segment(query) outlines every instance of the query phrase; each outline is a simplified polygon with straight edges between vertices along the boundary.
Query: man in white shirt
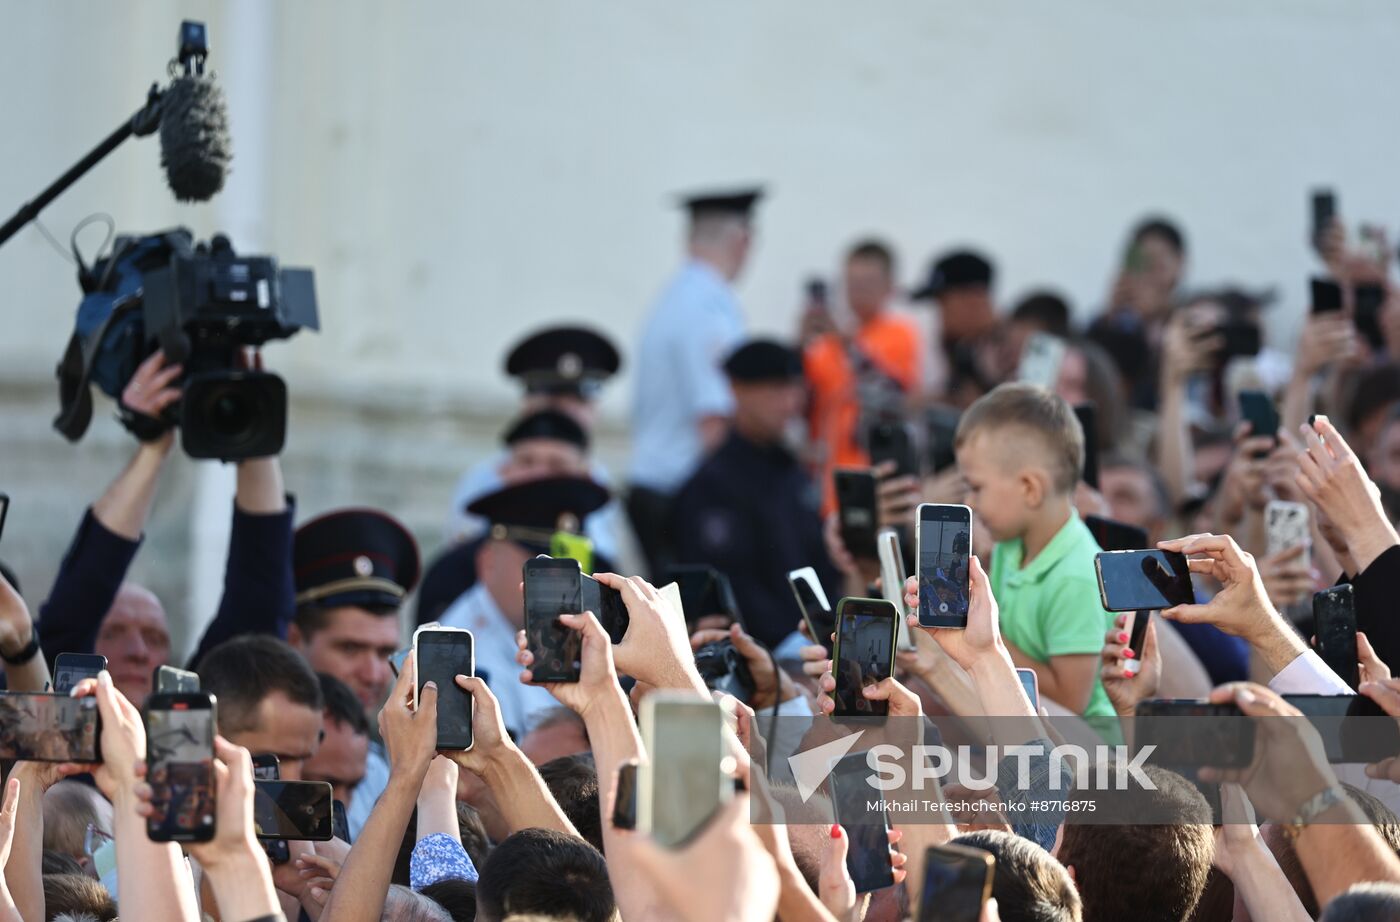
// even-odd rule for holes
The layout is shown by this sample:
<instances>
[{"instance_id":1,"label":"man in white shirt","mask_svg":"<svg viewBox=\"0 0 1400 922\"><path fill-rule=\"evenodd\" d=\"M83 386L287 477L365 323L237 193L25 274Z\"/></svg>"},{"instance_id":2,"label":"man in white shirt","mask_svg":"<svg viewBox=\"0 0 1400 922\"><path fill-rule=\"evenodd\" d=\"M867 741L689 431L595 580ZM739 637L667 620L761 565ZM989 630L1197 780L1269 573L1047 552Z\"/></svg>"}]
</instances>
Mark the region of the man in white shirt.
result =
<instances>
[{"instance_id":1,"label":"man in white shirt","mask_svg":"<svg viewBox=\"0 0 1400 922\"><path fill-rule=\"evenodd\" d=\"M653 577L660 576L669 560L666 523L671 499L699 465L700 461L724 439L733 400L721 364L746 336L743 314L731 286L747 263L752 237L751 210L763 193L759 188L726 193L694 195L683 200L690 214L686 262L660 295L645 325L636 358L636 387L633 405L633 452L629 474L628 514Z\"/></svg>"}]
</instances>

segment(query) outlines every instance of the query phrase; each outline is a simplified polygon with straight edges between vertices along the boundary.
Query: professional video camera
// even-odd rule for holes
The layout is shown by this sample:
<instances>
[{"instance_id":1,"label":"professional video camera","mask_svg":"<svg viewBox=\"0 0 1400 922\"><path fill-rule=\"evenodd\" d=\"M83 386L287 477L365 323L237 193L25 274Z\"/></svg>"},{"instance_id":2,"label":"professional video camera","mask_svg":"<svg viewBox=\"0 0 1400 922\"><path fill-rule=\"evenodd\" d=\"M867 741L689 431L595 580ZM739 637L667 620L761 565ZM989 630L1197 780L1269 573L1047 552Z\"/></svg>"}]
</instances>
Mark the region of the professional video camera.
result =
<instances>
[{"instance_id":1,"label":"professional video camera","mask_svg":"<svg viewBox=\"0 0 1400 922\"><path fill-rule=\"evenodd\" d=\"M58 370L62 410L53 425L73 442L81 438L91 421L91 383L117 401L140 363L159 347L170 362L184 364L183 397L161 420L125 420L130 428L179 425L183 448L190 457L234 460L278 454L285 440L287 400L285 383L276 375L245 367L246 348L289 337L302 328L319 329L312 270L279 267L269 256L236 256L227 238L217 234L209 244L195 244L190 231L182 228L147 237L118 237L110 255L79 273L85 296L79 306L75 330Z\"/></svg>"},{"instance_id":2,"label":"professional video camera","mask_svg":"<svg viewBox=\"0 0 1400 922\"><path fill-rule=\"evenodd\" d=\"M746 705L752 701L756 688L755 682L748 664L730 639L726 638L702 645L694 654L696 669L707 687L714 691L731 695Z\"/></svg>"}]
</instances>

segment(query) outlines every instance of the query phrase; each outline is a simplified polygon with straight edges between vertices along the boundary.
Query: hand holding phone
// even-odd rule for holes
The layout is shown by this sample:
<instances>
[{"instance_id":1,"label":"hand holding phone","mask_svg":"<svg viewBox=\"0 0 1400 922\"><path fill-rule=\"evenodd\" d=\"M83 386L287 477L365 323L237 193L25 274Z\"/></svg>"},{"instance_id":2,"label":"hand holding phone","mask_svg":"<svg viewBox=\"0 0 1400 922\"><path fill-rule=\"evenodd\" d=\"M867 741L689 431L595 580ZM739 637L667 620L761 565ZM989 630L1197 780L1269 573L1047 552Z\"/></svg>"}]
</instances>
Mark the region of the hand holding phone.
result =
<instances>
[{"instance_id":1,"label":"hand holding phone","mask_svg":"<svg viewBox=\"0 0 1400 922\"><path fill-rule=\"evenodd\" d=\"M882 599L843 598L838 604L836 640L833 661L833 677L835 681L833 719L853 717L885 717L888 713L888 701L867 699L864 693L865 687L875 685L894 674L898 614L894 606Z\"/></svg>"},{"instance_id":2,"label":"hand holding phone","mask_svg":"<svg viewBox=\"0 0 1400 922\"><path fill-rule=\"evenodd\" d=\"M1241 390L1238 395L1241 418L1250 424L1250 437L1267 437L1277 440L1277 434L1281 424L1279 415L1270 396L1262 391L1252 390Z\"/></svg>"},{"instance_id":3,"label":"hand holding phone","mask_svg":"<svg viewBox=\"0 0 1400 922\"><path fill-rule=\"evenodd\" d=\"M524 564L525 627L528 647L534 658L532 669L533 683L558 682L578 682L580 674L581 635L561 624L558 616L562 614L577 614L583 611L583 592L580 568L575 560L564 558L535 557Z\"/></svg>"},{"instance_id":4,"label":"hand holding phone","mask_svg":"<svg viewBox=\"0 0 1400 922\"><path fill-rule=\"evenodd\" d=\"M920 902L919 922L979 922L982 916L982 908L991 896L995 869L995 858L985 850L950 844L930 846L925 853L925 875Z\"/></svg>"},{"instance_id":5,"label":"hand holding phone","mask_svg":"<svg viewBox=\"0 0 1400 922\"><path fill-rule=\"evenodd\" d=\"M457 684L456 675L475 675L474 638L469 631L457 628L425 626L416 629L413 638L415 677L414 685L414 708L418 706L419 693L427 682L434 681L437 691L437 748L441 750L470 750L473 745L473 700L471 695Z\"/></svg>"},{"instance_id":6,"label":"hand holding phone","mask_svg":"<svg viewBox=\"0 0 1400 922\"><path fill-rule=\"evenodd\" d=\"M1137 550L1098 553L1095 558L1101 601L1105 610L1111 612L1163 610L1194 602L1189 565L1183 553L1164 550Z\"/></svg>"},{"instance_id":7,"label":"hand holding phone","mask_svg":"<svg viewBox=\"0 0 1400 922\"><path fill-rule=\"evenodd\" d=\"M869 470L838 469L833 474L837 499L841 539L847 551L857 559L878 560L877 540L878 512L878 485L874 474Z\"/></svg>"},{"instance_id":8,"label":"hand holding phone","mask_svg":"<svg viewBox=\"0 0 1400 922\"><path fill-rule=\"evenodd\" d=\"M107 660L105 656L94 654L61 653L56 657L53 683L54 691L59 694L67 694L83 680L96 677L107 668Z\"/></svg>"},{"instance_id":9,"label":"hand holding phone","mask_svg":"<svg viewBox=\"0 0 1400 922\"><path fill-rule=\"evenodd\" d=\"M155 842L206 842L214 838L216 822L216 783L214 773L215 700L211 694L200 693L158 694L151 697L146 706L147 765L146 782L151 788L150 813L147 819L147 834Z\"/></svg>"},{"instance_id":10,"label":"hand holding phone","mask_svg":"<svg viewBox=\"0 0 1400 922\"><path fill-rule=\"evenodd\" d=\"M709 701L697 699L690 693L655 691L642 699L639 722L643 748L651 757L638 766L636 830L649 835L661 846L674 849L688 842L722 806L732 799L733 783L725 773L724 715L719 706Z\"/></svg>"},{"instance_id":11,"label":"hand holding phone","mask_svg":"<svg viewBox=\"0 0 1400 922\"><path fill-rule=\"evenodd\" d=\"M916 555L919 596L918 621L923 627L966 628L970 597L970 562L971 510L968 506L944 504L921 504L917 509Z\"/></svg>"},{"instance_id":12,"label":"hand holding phone","mask_svg":"<svg viewBox=\"0 0 1400 922\"><path fill-rule=\"evenodd\" d=\"M834 650L832 636L835 630L835 619L823 587L813 567L806 567L789 572L788 581L794 592L806 627L814 643L820 644L826 648L829 658Z\"/></svg>"},{"instance_id":13,"label":"hand holding phone","mask_svg":"<svg viewBox=\"0 0 1400 922\"><path fill-rule=\"evenodd\" d=\"M1357 650L1357 622L1352 584L1343 584L1316 593L1313 597L1314 626L1318 656L1354 690L1359 683L1359 660Z\"/></svg>"},{"instance_id":14,"label":"hand holding phone","mask_svg":"<svg viewBox=\"0 0 1400 922\"><path fill-rule=\"evenodd\" d=\"M836 822L842 826L849 838L846 864L857 893L866 893L892 886L894 882L888 837L889 819L882 800L873 800L878 808L870 810L872 789L868 780L871 773L865 752L848 754L836 762L829 776L829 783Z\"/></svg>"}]
</instances>

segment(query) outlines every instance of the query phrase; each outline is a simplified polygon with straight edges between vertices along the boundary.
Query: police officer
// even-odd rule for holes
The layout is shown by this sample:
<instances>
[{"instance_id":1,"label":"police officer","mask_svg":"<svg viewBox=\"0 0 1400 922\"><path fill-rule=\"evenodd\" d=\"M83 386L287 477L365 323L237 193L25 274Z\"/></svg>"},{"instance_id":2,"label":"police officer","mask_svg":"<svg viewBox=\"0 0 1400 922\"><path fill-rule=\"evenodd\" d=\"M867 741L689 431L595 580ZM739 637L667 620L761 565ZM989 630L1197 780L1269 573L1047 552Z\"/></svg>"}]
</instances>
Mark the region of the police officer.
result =
<instances>
[{"instance_id":1,"label":"police officer","mask_svg":"<svg viewBox=\"0 0 1400 922\"><path fill-rule=\"evenodd\" d=\"M793 349L771 340L753 340L736 349L723 365L734 402L733 424L726 440L699 468L677 495L671 521L679 561L710 564L729 577L739 609L751 634L772 648L793 633L802 615L785 577L791 570L813 565L830 598L839 594L839 577L824 548L820 515L820 491L785 442L792 426L800 424L805 394L801 356Z\"/></svg>"},{"instance_id":2,"label":"police officer","mask_svg":"<svg viewBox=\"0 0 1400 922\"><path fill-rule=\"evenodd\" d=\"M688 259L657 300L646 323L637 353L636 388L633 409L633 452L629 474L628 514L654 579L670 560L666 528L671 500L706 455L722 442L733 402L719 364L744 339L744 317L731 286L747 262L751 240L750 212L763 193L759 188L724 193L695 195L682 200L689 211Z\"/></svg>"}]
</instances>

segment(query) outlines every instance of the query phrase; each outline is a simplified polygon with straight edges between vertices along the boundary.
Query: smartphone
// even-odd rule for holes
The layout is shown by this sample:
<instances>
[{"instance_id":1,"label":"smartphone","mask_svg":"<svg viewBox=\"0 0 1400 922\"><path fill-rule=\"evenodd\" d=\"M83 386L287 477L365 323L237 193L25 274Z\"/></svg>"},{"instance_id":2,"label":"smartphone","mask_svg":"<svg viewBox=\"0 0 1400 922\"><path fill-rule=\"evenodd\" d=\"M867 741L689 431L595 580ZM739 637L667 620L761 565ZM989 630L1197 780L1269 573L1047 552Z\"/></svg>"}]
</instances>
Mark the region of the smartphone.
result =
<instances>
[{"instance_id":1,"label":"smartphone","mask_svg":"<svg viewBox=\"0 0 1400 922\"><path fill-rule=\"evenodd\" d=\"M847 598L838 602L836 639L833 656L835 709L832 718L861 717L885 717L888 712L888 701L871 701L863 695L863 689L893 675L897 638L897 609L885 599Z\"/></svg>"},{"instance_id":2,"label":"smartphone","mask_svg":"<svg viewBox=\"0 0 1400 922\"><path fill-rule=\"evenodd\" d=\"M1340 286L1330 278L1314 276L1310 279L1311 299L1310 311L1313 315L1342 312L1343 308L1342 292Z\"/></svg>"},{"instance_id":3,"label":"smartphone","mask_svg":"<svg viewBox=\"0 0 1400 922\"><path fill-rule=\"evenodd\" d=\"M414 707L418 707L418 695L425 683L432 680L437 686L437 749L442 750L470 750L473 744L472 720L473 703L471 694L458 686L454 678L458 675L475 676L474 641L472 633L464 629L425 625L416 630L413 637L414 661L416 676L414 683Z\"/></svg>"},{"instance_id":4,"label":"smartphone","mask_svg":"<svg viewBox=\"0 0 1400 922\"><path fill-rule=\"evenodd\" d=\"M1151 611L1137 611L1132 613L1132 617L1128 647L1133 651L1134 657L1123 661L1123 671L1128 676L1135 676L1141 671L1146 630L1150 621Z\"/></svg>"},{"instance_id":5,"label":"smartphone","mask_svg":"<svg viewBox=\"0 0 1400 922\"><path fill-rule=\"evenodd\" d=\"M1095 558L1101 601L1105 610L1111 612L1160 610L1195 602L1188 562L1184 555L1177 552L1149 549L1098 553Z\"/></svg>"},{"instance_id":6,"label":"smartphone","mask_svg":"<svg viewBox=\"0 0 1400 922\"><path fill-rule=\"evenodd\" d=\"M1242 317L1231 317L1218 327L1218 333L1223 337L1223 346L1220 353L1224 360L1240 357L1252 357L1258 355L1262 347L1262 333L1258 324Z\"/></svg>"},{"instance_id":7,"label":"smartphone","mask_svg":"<svg viewBox=\"0 0 1400 922\"><path fill-rule=\"evenodd\" d=\"M344 803L337 799L332 801L332 837L348 843L350 838L347 813Z\"/></svg>"},{"instance_id":8,"label":"smartphone","mask_svg":"<svg viewBox=\"0 0 1400 922\"><path fill-rule=\"evenodd\" d=\"M881 572L881 595L895 607L898 614L897 646L902 650L915 650L916 646L908 631L907 618L908 609L904 601L904 587L906 576L904 561L897 531L891 527L880 530L877 541Z\"/></svg>"},{"instance_id":9,"label":"smartphone","mask_svg":"<svg viewBox=\"0 0 1400 922\"><path fill-rule=\"evenodd\" d=\"M405 662L412 651L411 646L399 650L390 656L388 661L392 672L396 678L400 675ZM431 624L436 625L438 621Z\"/></svg>"},{"instance_id":10,"label":"smartphone","mask_svg":"<svg viewBox=\"0 0 1400 922\"><path fill-rule=\"evenodd\" d=\"M1312 239L1315 245L1319 245L1325 232L1334 220L1337 212L1337 205L1335 192L1331 189L1317 189L1312 192Z\"/></svg>"},{"instance_id":11,"label":"smartphone","mask_svg":"<svg viewBox=\"0 0 1400 922\"><path fill-rule=\"evenodd\" d=\"M872 468L888 461L895 465L891 476L918 476L920 472L913 428L910 424L900 421L881 421L873 424L867 432L867 450Z\"/></svg>"},{"instance_id":12,"label":"smartphone","mask_svg":"<svg viewBox=\"0 0 1400 922\"><path fill-rule=\"evenodd\" d=\"M1359 665L1356 640L1357 626L1353 588L1350 584L1342 584L1316 593L1313 597L1314 630L1317 652L1326 664L1353 689L1359 684Z\"/></svg>"},{"instance_id":13,"label":"smartphone","mask_svg":"<svg viewBox=\"0 0 1400 922\"><path fill-rule=\"evenodd\" d=\"M156 693L195 693L201 690L200 679L197 673L163 665L157 666L153 672L152 686Z\"/></svg>"},{"instance_id":14,"label":"smartphone","mask_svg":"<svg viewBox=\"0 0 1400 922\"><path fill-rule=\"evenodd\" d=\"M691 631L701 619L717 615L727 617L742 624L742 619L728 578L712 566L704 564L678 564L667 567L667 580L677 586L687 626Z\"/></svg>"},{"instance_id":15,"label":"smartphone","mask_svg":"<svg viewBox=\"0 0 1400 922\"><path fill-rule=\"evenodd\" d=\"M869 784L870 772L866 752L848 754L836 761L830 774L830 791L836 822L842 825L848 837L847 869L859 894L892 886L894 882L890 856L888 815L878 791ZM875 809L868 809L872 803L877 805Z\"/></svg>"},{"instance_id":16,"label":"smartphone","mask_svg":"<svg viewBox=\"0 0 1400 922\"><path fill-rule=\"evenodd\" d=\"M1334 763L1376 763L1400 753L1400 726L1368 697L1357 695L1285 695L1283 699L1298 709L1317 728L1328 761Z\"/></svg>"},{"instance_id":17,"label":"smartphone","mask_svg":"<svg viewBox=\"0 0 1400 922\"><path fill-rule=\"evenodd\" d=\"M796 597L803 619L814 642L823 645L831 656L833 649L832 636L835 630L835 618L821 583L813 567L805 567L788 573L788 580Z\"/></svg>"},{"instance_id":18,"label":"smartphone","mask_svg":"<svg viewBox=\"0 0 1400 922\"><path fill-rule=\"evenodd\" d=\"M267 781L255 779L253 813L256 836L261 840L329 841L334 835L332 809L333 797L331 785L325 782L293 781Z\"/></svg>"},{"instance_id":19,"label":"smartphone","mask_svg":"<svg viewBox=\"0 0 1400 922\"><path fill-rule=\"evenodd\" d=\"M1073 411L1080 424L1084 440L1084 459L1081 480L1096 491L1099 487L1099 456L1096 420L1096 405L1092 402L1074 405Z\"/></svg>"},{"instance_id":20,"label":"smartphone","mask_svg":"<svg viewBox=\"0 0 1400 922\"><path fill-rule=\"evenodd\" d=\"M943 471L955 465L956 459L954 447L957 429L960 419L960 411L947 407L933 407L925 412L925 423L927 432L926 449L929 470L935 473Z\"/></svg>"},{"instance_id":21,"label":"smartphone","mask_svg":"<svg viewBox=\"0 0 1400 922\"><path fill-rule=\"evenodd\" d=\"M608 634L613 644L619 644L623 641L630 623L630 616L620 591L602 583L588 574L581 574L581 593L583 610L593 612L603 628Z\"/></svg>"},{"instance_id":22,"label":"smartphone","mask_svg":"<svg viewBox=\"0 0 1400 922\"><path fill-rule=\"evenodd\" d=\"M1017 668L1016 671L1020 682L1033 708L1038 711L1039 707L1038 686L1038 680L1037 673L1032 669Z\"/></svg>"},{"instance_id":23,"label":"smartphone","mask_svg":"<svg viewBox=\"0 0 1400 922\"><path fill-rule=\"evenodd\" d=\"M258 780L280 780L280 759L276 754L266 753L259 753L251 756L253 779Z\"/></svg>"},{"instance_id":24,"label":"smartphone","mask_svg":"<svg viewBox=\"0 0 1400 922\"><path fill-rule=\"evenodd\" d=\"M1148 699L1139 703L1137 710L1135 745L1140 749L1147 745L1155 745L1160 756L1156 761L1174 766L1210 766L1224 768L1247 768L1254 761L1255 724L1234 704L1213 704L1203 699Z\"/></svg>"},{"instance_id":25,"label":"smartphone","mask_svg":"<svg viewBox=\"0 0 1400 922\"><path fill-rule=\"evenodd\" d=\"M1147 531L1135 526L1094 515L1084 516L1084 522L1103 551L1121 551L1146 549L1149 543Z\"/></svg>"},{"instance_id":26,"label":"smartphone","mask_svg":"<svg viewBox=\"0 0 1400 922\"><path fill-rule=\"evenodd\" d=\"M583 609L581 573L577 562L571 559L536 557L527 561L524 566L525 627L527 634L528 648L534 656L532 671L534 683L557 682L577 682L580 674L582 634L564 626L558 619L560 614L580 613Z\"/></svg>"},{"instance_id":27,"label":"smartphone","mask_svg":"<svg viewBox=\"0 0 1400 922\"><path fill-rule=\"evenodd\" d=\"M0 758L33 761L94 763L101 761L99 744L100 722L94 697L73 698L66 695L32 692L0 692Z\"/></svg>"},{"instance_id":28,"label":"smartphone","mask_svg":"<svg viewBox=\"0 0 1400 922\"><path fill-rule=\"evenodd\" d=\"M1241 418L1250 424L1251 436L1276 438L1280 425L1280 419L1272 399L1265 392L1254 390L1241 390L1238 395Z\"/></svg>"},{"instance_id":29,"label":"smartphone","mask_svg":"<svg viewBox=\"0 0 1400 922\"><path fill-rule=\"evenodd\" d=\"M726 758L723 735L724 715L718 704L687 694L655 691L643 698L640 710L640 730L645 752L651 757L637 769L637 805L636 826L663 847L676 848L688 842L732 795L734 786L724 771Z\"/></svg>"},{"instance_id":30,"label":"smartphone","mask_svg":"<svg viewBox=\"0 0 1400 922\"><path fill-rule=\"evenodd\" d=\"M1019 360L1016 376L1018 381L1038 386L1054 392L1058 382L1061 368L1066 351L1066 344L1061 338L1044 332L1033 332L1025 340Z\"/></svg>"},{"instance_id":31,"label":"smartphone","mask_svg":"<svg viewBox=\"0 0 1400 922\"><path fill-rule=\"evenodd\" d=\"M612 824L616 829L631 830L636 828L637 791L637 783L638 761L628 760L620 765L618 769L612 818Z\"/></svg>"},{"instance_id":32,"label":"smartphone","mask_svg":"<svg viewBox=\"0 0 1400 922\"><path fill-rule=\"evenodd\" d=\"M1386 291L1381 285L1369 283L1356 285L1354 289L1354 304L1353 323L1357 331L1364 336L1373 349L1384 349L1386 345L1385 336L1380 324L1380 317L1386 298Z\"/></svg>"},{"instance_id":33,"label":"smartphone","mask_svg":"<svg viewBox=\"0 0 1400 922\"><path fill-rule=\"evenodd\" d=\"M3 536L5 524L7 517L10 499L7 493L0 493L0 536Z\"/></svg>"},{"instance_id":34,"label":"smartphone","mask_svg":"<svg viewBox=\"0 0 1400 922\"><path fill-rule=\"evenodd\" d=\"M966 628L969 603L971 512L968 506L947 504L920 504L917 511L916 554L920 602L918 613L919 624L928 627Z\"/></svg>"},{"instance_id":35,"label":"smartphone","mask_svg":"<svg viewBox=\"0 0 1400 922\"><path fill-rule=\"evenodd\" d=\"M1271 556L1301 545L1304 549L1301 559L1304 567L1310 567L1310 550L1311 536L1308 505L1300 503L1272 499L1265 507L1267 554Z\"/></svg>"},{"instance_id":36,"label":"smartphone","mask_svg":"<svg viewBox=\"0 0 1400 922\"><path fill-rule=\"evenodd\" d=\"M878 513L877 480L870 470L837 469L834 474L841 538L848 552L858 559L877 559L877 533Z\"/></svg>"},{"instance_id":37,"label":"smartphone","mask_svg":"<svg viewBox=\"0 0 1400 922\"><path fill-rule=\"evenodd\" d=\"M105 656L94 654L61 653L56 656L53 684L55 693L67 694L84 679L96 678L98 674L107 668L107 660Z\"/></svg>"},{"instance_id":38,"label":"smartphone","mask_svg":"<svg viewBox=\"0 0 1400 922\"><path fill-rule=\"evenodd\" d=\"M980 922L984 905L991 896L995 867L995 856L983 850L954 844L930 846L925 853L925 873L920 901L919 922Z\"/></svg>"},{"instance_id":39,"label":"smartphone","mask_svg":"<svg viewBox=\"0 0 1400 922\"><path fill-rule=\"evenodd\" d=\"M149 839L159 842L206 842L212 839L216 830L216 784L214 774L214 739L216 723L216 702L212 694L199 693L155 694L146 702L145 721L147 744L147 782L151 789L151 814L146 818Z\"/></svg>"}]
</instances>

